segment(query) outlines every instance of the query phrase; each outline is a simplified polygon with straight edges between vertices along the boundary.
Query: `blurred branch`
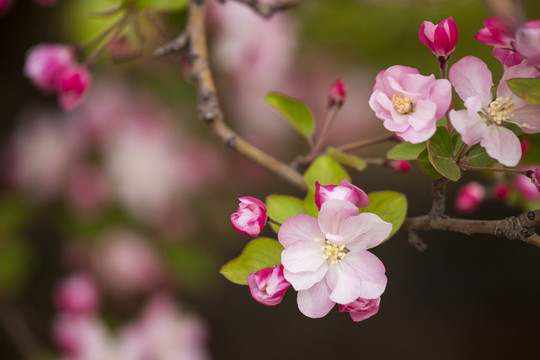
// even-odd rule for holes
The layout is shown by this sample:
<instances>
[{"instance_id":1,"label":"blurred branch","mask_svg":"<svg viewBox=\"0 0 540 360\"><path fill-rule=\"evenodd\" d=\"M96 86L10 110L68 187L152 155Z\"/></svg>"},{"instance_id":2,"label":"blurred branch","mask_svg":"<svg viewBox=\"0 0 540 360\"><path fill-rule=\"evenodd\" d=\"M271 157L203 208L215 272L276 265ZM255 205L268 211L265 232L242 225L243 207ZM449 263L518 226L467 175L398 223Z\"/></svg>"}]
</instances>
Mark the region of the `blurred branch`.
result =
<instances>
[{"instance_id":1,"label":"blurred branch","mask_svg":"<svg viewBox=\"0 0 540 360\"><path fill-rule=\"evenodd\" d=\"M259 0L229 0L242 3L250 7L258 14L265 19L269 18L277 12L284 11L296 6L299 4L299 0L274 0L272 3L262 2ZM219 0L225 4L226 0Z\"/></svg>"},{"instance_id":2,"label":"blurred branch","mask_svg":"<svg viewBox=\"0 0 540 360\"><path fill-rule=\"evenodd\" d=\"M301 174L288 165L258 149L243 139L225 124L223 113L220 107L215 85L209 65L205 29L205 23L204 0L190 0L188 21L186 30L171 42L156 50L155 56L161 56L175 51L179 51L188 46L190 67L191 71L190 76L198 88L198 112L199 118L208 128L217 137L227 146L282 178L303 191L307 191L308 187Z\"/></svg>"}]
</instances>

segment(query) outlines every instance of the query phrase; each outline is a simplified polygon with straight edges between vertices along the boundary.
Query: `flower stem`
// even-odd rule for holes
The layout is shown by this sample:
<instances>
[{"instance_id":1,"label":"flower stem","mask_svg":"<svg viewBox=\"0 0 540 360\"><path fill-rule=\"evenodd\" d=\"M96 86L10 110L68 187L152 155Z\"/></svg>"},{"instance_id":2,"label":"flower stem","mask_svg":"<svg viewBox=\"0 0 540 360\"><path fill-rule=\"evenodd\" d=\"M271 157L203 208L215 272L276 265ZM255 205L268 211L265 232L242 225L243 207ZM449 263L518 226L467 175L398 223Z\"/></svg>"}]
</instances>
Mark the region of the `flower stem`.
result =
<instances>
[{"instance_id":1,"label":"flower stem","mask_svg":"<svg viewBox=\"0 0 540 360\"><path fill-rule=\"evenodd\" d=\"M497 172L508 173L525 175L530 177L531 170L512 169L508 168L489 168L467 165L461 164L463 165L459 165L461 170L476 171L493 172Z\"/></svg>"},{"instance_id":2,"label":"flower stem","mask_svg":"<svg viewBox=\"0 0 540 360\"><path fill-rule=\"evenodd\" d=\"M341 109L341 105L336 105L332 107L331 111L327 112L327 114L322 132L320 134L315 146L314 147L311 152L309 158L312 160L317 156L321 148L326 141L328 135L328 131L335 120L340 109Z\"/></svg>"},{"instance_id":3,"label":"flower stem","mask_svg":"<svg viewBox=\"0 0 540 360\"><path fill-rule=\"evenodd\" d=\"M345 152L369 146L374 145L385 142L398 142L399 140L395 134L390 135L386 135L369 139L357 141L355 142L336 147L337 150Z\"/></svg>"},{"instance_id":4,"label":"flower stem","mask_svg":"<svg viewBox=\"0 0 540 360\"><path fill-rule=\"evenodd\" d=\"M269 217L268 216L267 221L268 223L273 224L280 226L283 224L279 222Z\"/></svg>"}]
</instances>

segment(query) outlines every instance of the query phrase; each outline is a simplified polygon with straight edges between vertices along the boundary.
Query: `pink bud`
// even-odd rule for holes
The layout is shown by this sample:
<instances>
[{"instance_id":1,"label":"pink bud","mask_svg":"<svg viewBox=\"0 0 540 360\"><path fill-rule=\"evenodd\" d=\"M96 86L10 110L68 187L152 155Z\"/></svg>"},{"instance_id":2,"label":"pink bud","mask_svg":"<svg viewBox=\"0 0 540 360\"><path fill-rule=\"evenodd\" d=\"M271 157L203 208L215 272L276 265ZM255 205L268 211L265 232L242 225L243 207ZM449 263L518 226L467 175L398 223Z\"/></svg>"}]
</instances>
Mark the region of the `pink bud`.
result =
<instances>
[{"instance_id":1,"label":"pink bud","mask_svg":"<svg viewBox=\"0 0 540 360\"><path fill-rule=\"evenodd\" d=\"M421 26L419 33L419 39L421 43L429 48L436 57L448 58L453 52L457 44L458 38L458 29L452 16L448 18L442 21L438 25L434 25L432 22L424 21Z\"/></svg>"},{"instance_id":2,"label":"pink bud","mask_svg":"<svg viewBox=\"0 0 540 360\"><path fill-rule=\"evenodd\" d=\"M45 6L50 6L56 4L58 0L34 0L38 5Z\"/></svg>"},{"instance_id":3,"label":"pink bud","mask_svg":"<svg viewBox=\"0 0 540 360\"><path fill-rule=\"evenodd\" d=\"M485 195L485 191L483 186L476 182L471 182L459 189L457 194L455 206L458 211L464 213L469 213L475 211L483 200Z\"/></svg>"},{"instance_id":4,"label":"pink bud","mask_svg":"<svg viewBox=\"0 0 540 360\"><path fill-rule=\"evenodd\" d=\"M409 171L410 169L410 165L407 161L401 160L388 160L384 162L386 166L396 171L405 173Z\"/></svg>"},{"instance_id":5,"label":"pink bud","mask_svg":"<svg viewBox=\"0 0 540 360\"><path fill-rule=\"evenodd\" d=\"M498 59L501 63L505 69L512 66L520 64L523 60L523 59L519 54L514 51L502 48L496 47L493 48L493 53L494 57Z\"/></svg>"},{"instance_id":6,"label":"pink bud","mask_svg":"<svg viewBox=\"0 0 540 360\"><path fill-rule=\"evenodd\" d=\"M495 185L494 191L494 195L497 200L505 200L508 195L510 190L508 184L504 183L499 183Z\"/></svg>"},{"instance_id":7,"label":"pink bud","mask_svg":"<svg viewBox=\"0 0 540 360\"><path fill-rule=\"evenodd\" d=\"M524 175L516 175L515 180L515 186L518 191L526 200L531 201L536 201L540 196L539 189L535 185L532 180L532 179ZM536 178L536 174L533 174L533 177Z\"/></svg>"},{"instance_id":8,"label":"pink bud","mask_svg":"<svg viewBox=\"0 0 540 360\"><path fill-rule=\"evenodd\" d=\"M342 79L337 79L332 85L329 92L328 97L328 107L330 108L336 106L341 107L346 99L347 95L345 85Z\"/></svg>"},{"instance_id":9,"label":"pink bud","mask_svg":"<svg viewBox=\"0 0 540 360\"><path fill-rule=\"evenodd\" d=\"M484 22L485 27L479 30L475 35L475 39L487 45L504 48L512 49L512 43L515 39L513 28L514 30L517 25L517 21L515 19L511 19L509 23L495 16L491 16L486 20Z\"/></svg>"},{"instance_id":10,"label":"pink bud","mask_svg":"<svg viewBox=\"0 0 540 360\"><path fill-rule=\"evenodd\" d=\"M28 51L24 69L24 74L29 77L38 89L46 93L52 93L57 90L59 83L60 77L65 70L73 64L74 56L72 49L64 45L50 44L42 44L34 47Z\"/></svg>"},{"instance_id":11,"label":"pink bud","mask_svg":"<svg viewBox=\"0 0 540 360\"><path fill-rule=\"evenodd\" d=\"M2 16L8 12L10 7L11 7L13 0L0 0L0 16Z\"/></svg>"},{"instance_id":12,"label":"pink bud","mask_svg":"<svg viewBox=\"0 0 540 360\"><path fill-rule=\"evenodd\" d=\"M331 199L340 199L349 201L359 207L364 207L369 205L369 200L365 192L350 183L344 178L340 183L340 185L330 185L324 186L320 185L318 181L316 181L315 198L315 202L319 210L320 210L323 203Z\"/></svg>"},{"instance_id":13,"label":"pink bud","mask_svg":"<svg viewBox=\"0 0 540 360\"><path fill-rule=\"evenodd\" d=\"M534 66L540 64L540 20L533 20L524 24L517 30L516 35L516 40L514 44L514 47L519 54L527 59L527 65Z\"/></svg>"},{"instance_id":14,"label":"pink bud","mask_svg":"<svg viewBox=\"0 0 540 360\"><path fill-rule=\"evenodd\" d=\"M99 294L96 286L92 278L86 274L81 273L72 275L63 281L58 285L54 294L55 301L59 309L68 313L81 314L92 313L99 306Z\"/></svg>"},{"instance_id":15,"label":"pink bud","mask_svg":"<svg viewBox=\"0 0 540 360\"><path fill-rule=\"evenodd\" d=\"M247 196L239 198L240 203L237 211L231 215L231 225L240 233L246 235L255 237L259 235L265 225L267 218L267 210L263 202L255 198Z\"/></svg>"},{"instance_id":16,"label":"pink bud","mask_svg":"<svg viewBox=\"0 0 540 360\"><path fill-rule=\"evenodd\" d=\"M353 321L357 322L362 321L369 318L374 315L378 312L380 306L380 302L381 298L380 297L376 299L366 299L360 298L346 305L340 304L339 309L340 312L349 312L351 317Z\"/></svg>"},{"instance_id":17,"label":"pink bud","mask_svg":"<svg viewBox=\"0 0 540 360\"><path fill-rule=\"evenodd\" d=\"M59 97L59 102L62 108L67 111L74 109L83 99L90 85L91 79L89 72L85 66L72 65L60 74L58 87Z\"/></svg>"},{"instance_id":18,"label":"pink bud","mask_svg":"<svg viewBox=\"0 0 540 360\"><path fill-rule=\"evenodd\" d=\"M267 306L272 306L277 305L281 302L284 295L291 284L284 278L283 269L284 269L283 265L277 265L269 267L260 270L247 276L248 283L252 297L257 301Z\"/></svg>"}]
</instances>

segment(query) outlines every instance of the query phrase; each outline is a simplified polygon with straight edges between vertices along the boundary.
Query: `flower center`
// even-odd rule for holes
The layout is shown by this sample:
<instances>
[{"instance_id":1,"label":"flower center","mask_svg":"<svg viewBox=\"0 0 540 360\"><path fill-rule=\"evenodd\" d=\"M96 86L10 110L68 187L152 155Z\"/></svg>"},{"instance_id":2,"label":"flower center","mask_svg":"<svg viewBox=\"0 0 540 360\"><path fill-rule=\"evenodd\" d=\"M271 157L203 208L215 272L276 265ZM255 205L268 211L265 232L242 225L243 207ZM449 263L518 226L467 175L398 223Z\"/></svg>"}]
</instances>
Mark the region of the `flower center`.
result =
<instances>
[{"instance_id":1,"label":"flower center","mask_svg":"<svg viewBox=\"0 0 540 360\"><path fill-rule=\"evenodd\" d=\"M517 109L517 105L512 101L512 97L503 99L501 96L490 103L487 109L481 115L485 118L488 125L493 124L499 125L503 125L508 122L510 122L510 119L515 115L511 113L515 109Z\"/></svg>"},{"instance_id":2,"label":"flower center","mask_svg":"<svg viewBox=\"0 0 540 360\"><path fill-rule=\"evenodd\" d=\"M343 245L338 245L334 243L327 239L325 239L325 245L321 246L321 251L325 260L330 260L330 265L337 264L338 260L342 260L350 250L349 250Z\"/></svg>"},{"instance_id":3,"label":"flower center","mask_svg":"<svg viewBox=\"0 0 540 360\"><path fill-rule=\"evenodd\" d=\"M415 108L415 106L406 96L402 97L394 95L393 94L392 99L393 105L395 110L399 113L405 115L409 114L413 112Z\"/></svg>"}]
</instances>

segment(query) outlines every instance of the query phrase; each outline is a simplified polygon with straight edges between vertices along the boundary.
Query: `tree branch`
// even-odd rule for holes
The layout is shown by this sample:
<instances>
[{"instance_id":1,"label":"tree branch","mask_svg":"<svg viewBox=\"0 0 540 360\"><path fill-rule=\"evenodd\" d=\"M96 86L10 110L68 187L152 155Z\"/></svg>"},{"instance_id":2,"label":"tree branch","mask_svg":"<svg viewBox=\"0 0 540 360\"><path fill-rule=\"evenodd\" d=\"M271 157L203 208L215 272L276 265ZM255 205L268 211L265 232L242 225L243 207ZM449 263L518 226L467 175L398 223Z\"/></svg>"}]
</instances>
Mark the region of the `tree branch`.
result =
<instances>
[{"instance_id":1,"label":"tree branch","mask_svg":"<svg viewBox=\"0 0 540 360\"><path fill-rule=\"evenodd\" d=\"M277 12L284 11L296 6L299 4L299 0L276 0L271 3L262 2L259 0L233 0L242 3L250 7L258 14L265 19L269 18ZM222 0L220 1L224 2L227 0Z\"/></svg>"}]
</instances>

